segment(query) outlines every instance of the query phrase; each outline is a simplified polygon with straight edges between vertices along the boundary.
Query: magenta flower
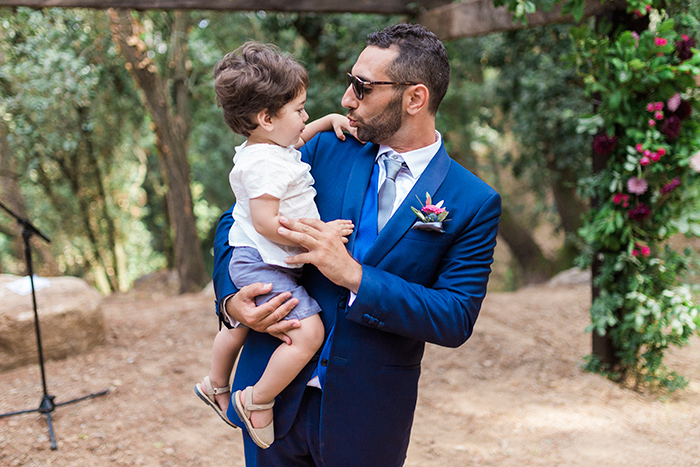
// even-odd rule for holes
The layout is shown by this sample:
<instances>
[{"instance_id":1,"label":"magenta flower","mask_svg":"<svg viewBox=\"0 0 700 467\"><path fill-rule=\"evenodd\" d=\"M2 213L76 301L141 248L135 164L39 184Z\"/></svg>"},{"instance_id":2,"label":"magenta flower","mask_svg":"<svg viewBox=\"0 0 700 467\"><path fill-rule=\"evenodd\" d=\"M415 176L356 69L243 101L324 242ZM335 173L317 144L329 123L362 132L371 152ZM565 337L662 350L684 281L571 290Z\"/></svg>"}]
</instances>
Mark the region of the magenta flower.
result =
<instances>
[{"instance_id":1,"label":"magenta flower","mask_svg":"<svg viewBox=\"0 0 700 467\"><path fill-rule=\"evenodd\" d=\"M656 102L655 105L655 109L653 110L659 111L663 110L664 106L664 103L662 102Z\"/></svg>"},{"instance_id":2,"label":"magenta flower","mask_svg":"<svg viewBox=\"0 0 700 467\"><path fill-rule=\"evenodd\" d=\"M663 38L657 38L659 37L655 38L655 44L660 47L667 45L668 41L667 39Z\"/></svg>"},{"instance_id":3,"label":"magenta flower","mask_svg":"<svg viewBox=\"0 0 700 467\"><path fill-rule=\"evenodd\" d=\"M639 205L632 209L628 210L628 215L632 220L641 221L647 218L651 213L650 207L643 203L639 203Z\"/></svg>"},{"instance_id":4,"label":"magenta flower","mask_svg":"<svg viewBox=\"0 0 700 467\"><path fill-rule=\"evenodd\" d=\"M660 160L661 156L658 152L655 152L651 154L651 160L655 162L657 162Z\"/></svg>"},{"instance_id":5,"label":"magenta flower","mask_svg":"<svg viewBox=\"0 0 700 467\"><path fill-rule=\"evenodd\" d=\"M617 205L621 205L625 208L629 206L629 197L627 194L619 193L615 194L613 198L613 202Z\"/></svg>"},{"instance_id":6,"label":"magenta flower","mask_svg":"<svg viewBox=\"0 0 700 467\"><path fill-rule=\"evenodd\" d=\"M434 214L438 215L446 211L444 208L438 207L434 205L430 204L425 206L421 209L421 211L427 214Z\"/></svg>"},{"instance_id":7,"label":"magenta flower","mask_svg":"<svg viewBox=\"0 0 700 467\"><path fill-rule=\"evenodd\" d=\"M668 183L664 185L661 191L662 194L666 194L671 192L675 190L681 183L679 177L676 177L673 179Z\"/></svg>"},{"instance_id":8,"label":"magenta flower","mask_svg":"<svg viewBox=\"0 0 700 467\"><path fill-rule=\"evenodd\" d=\"M645 179L636 177L631 177L627 182L627 187L629 192L638 195L640 195L646 192L648 188L648 183Z\"/></svg>"},{"instance_id":9,"label":"magenta flower","mask_svg":"<svg viewBox=\"0 0 700 467\"><path fill-rule=\"evenodd\" d=\"M605 155L609 153L614 150L617 145L617 139L615 135L610 136L606 133L601 133L596 135L593 142L593 148L596 153L601 155Z\"/></svg>"},{"instance_id":10,"label":"magenta flower","mask_svg":"<svg viewBox=\"0 0 700 467\"><path fill-rule=\"evenodd\" d=\"M635 147L636 151L641 153L642 152L644 151L643 146L641 143L637 143Z\"/></svg>"},{"instance_id":11,"label":"magenta flower","mask_svg":"<svg viewBox=\"0 0 700 467\"><path fill-rule=\"evenodd\" d=\"M648 122L648 123L650 127L654 127L656 125L656 121L654 119L650 119Z\"/></svg>"},{"instance_id":12,"label":"magenta flower","mask_svg":"<svg viewBox=\"0 0 700 467\"><path fill-rule=\"evenodd\" d=\"M649 165L651 162L650 158L646 156L643 156L639 161L640 165L643 166Z\"/></svg>"},{"instance_id":13,"label":"magenta flower","mask_svg":"<svg viewBox=\"0 0 700 467\"><path fill-rule=\"evenodd\" d=\"M646 257L650 255L651 254L651 250L649 246L643 244L637 243L635 243L635 248L632 252L632 255L635 256L641 255Z\"/></svg>"},{"instance_id":14,"label":"magenta flower","mask_svg":"<svg viewBox=\"0 0 700 467\"><path fill-rule=\"evenodd\" d=\"M657 150L657 154L661 155L659 156L663 156L667 153L666 152L665 148L661 147L660 146Z\"/></svg>"},{"instance_id":15,"label":"magenta flower","mask_svg":"<svg viewBox=\"0 0 700 467\"><path fill-rule=\"evenodd\" d=\"M654 118L657 120L662 120L664 117L664 115L662 111L656 111L654 115Z\"/></svg>"},{"instance_id":16,"label":"magenta flower","mask_svg":"<svg viewBox=\"0 0 700 467\"><path fill-rule=\"evenodd\" d=\"M653 102L651 102L647 104L647 110L650 112L654 112L656 110L655 107L655 103Z\"/></svg>"}]
</instances>

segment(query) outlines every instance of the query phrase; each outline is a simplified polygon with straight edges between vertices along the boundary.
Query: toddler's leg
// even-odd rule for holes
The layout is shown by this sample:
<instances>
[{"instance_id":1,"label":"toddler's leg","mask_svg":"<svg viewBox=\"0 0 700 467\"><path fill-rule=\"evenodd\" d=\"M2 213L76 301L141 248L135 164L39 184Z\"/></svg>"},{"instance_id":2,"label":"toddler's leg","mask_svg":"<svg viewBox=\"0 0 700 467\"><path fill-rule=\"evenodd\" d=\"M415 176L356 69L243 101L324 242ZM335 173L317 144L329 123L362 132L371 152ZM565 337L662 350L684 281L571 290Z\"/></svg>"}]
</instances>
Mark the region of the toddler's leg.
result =
<instances>
[{"instance_id":1,"label":"toddler's leg","mask_svg":"<svg viewBox=\"0 0 700 467\"><path fill-rule=\"evenodd\" d=\"M320 315L316 314L301 320L301 326L287 333L292 340L292 345L281 344L272 355L261 378L253 387L253 404L259 404L270 403L298 374L310 360L323 342L324 336L324 328ZM254 428L267 427L272 421L273 409L251 412L251 422ZM241 404L245 403L243 390L240 395Z\"/></svg>"},{"instance_id":2,"label":"toddler's leg","mask_svg":"<svg viewBox=\"0 0 700 467\"><path fill-rule=\"evenodd\" d=\"M229 385L231 373L237 357L245 341L249 330L245 326L233 329L228 329L224 328L218 332L214 340L212 352L211 366L209 376L211 384L215 388L225 387ZM221 409L225 413L228 407L230 394L217 394L214 396Z\"/></svg>"}]
</instances>

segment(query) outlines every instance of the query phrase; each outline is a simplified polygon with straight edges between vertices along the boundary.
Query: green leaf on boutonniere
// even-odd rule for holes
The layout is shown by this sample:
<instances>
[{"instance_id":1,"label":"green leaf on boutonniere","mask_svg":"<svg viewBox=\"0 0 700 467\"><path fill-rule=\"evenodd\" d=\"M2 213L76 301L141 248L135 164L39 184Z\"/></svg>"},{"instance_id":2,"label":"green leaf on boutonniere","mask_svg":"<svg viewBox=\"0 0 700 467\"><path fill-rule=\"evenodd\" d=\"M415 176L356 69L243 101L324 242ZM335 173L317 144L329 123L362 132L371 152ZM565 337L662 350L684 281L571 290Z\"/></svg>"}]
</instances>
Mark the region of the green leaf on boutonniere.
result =
<instances>
[{"instance_id":1,"label":"green leaf on boutonniere","mask_svg":"<svg viewBox=\"0 0 700 467\"><path fill-rule=\"evenodd\" d=\"M411 208L414 214L423 222L427 222L427 220L423 213L414 207L412 205Z\"/></svg>"}]
</instances>

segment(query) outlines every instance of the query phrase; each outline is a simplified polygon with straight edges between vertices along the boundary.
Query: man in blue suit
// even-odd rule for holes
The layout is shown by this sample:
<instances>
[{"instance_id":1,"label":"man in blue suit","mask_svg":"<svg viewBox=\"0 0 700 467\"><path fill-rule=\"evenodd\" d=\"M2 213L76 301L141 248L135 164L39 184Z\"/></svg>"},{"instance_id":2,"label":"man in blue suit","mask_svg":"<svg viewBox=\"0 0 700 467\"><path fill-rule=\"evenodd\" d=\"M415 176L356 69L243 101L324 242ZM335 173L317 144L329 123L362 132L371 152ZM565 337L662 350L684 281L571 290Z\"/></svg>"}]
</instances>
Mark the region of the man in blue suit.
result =
<instances>
[{"instance_id":1,"label":"man in blue suit","mask_svg":"<svg viewBox=\"0 0 700 467\"><path fill-rule=\"evenodd\" d=\"M426 342L457 348L470 337L484 297L493 256L500 213L500 195L449 157L435 125L435 115L449 83L450 70L446 52L438 37L418 25L400 24L369 35L366 46L348 75L349 85L341 102L362 143L350 137L345 142L326 132L309 141L301 150L315 180L320 220L281 219L280 234L309 250L288 261L308 263L300 282L320 304L327 337L321 352L275 400L275 443L267 450L258 449L244 431L246 466L396 467L404 464L414 415L421 361ZM269 285L255 284L236 290L227 276L231 249L227 241L232 219L229 211L222 216L216 235L214 282L220 315L254 329L242 350L233 383L233 393L257 382L272 352L298 322L281 320L296 303L287 292L256 308L253 297L270 291ZM357 227L346 245L322 223L339 218L352 220ZM235 410L230 409L227 416L236 422Z\"/></svg>"}]
</instances>

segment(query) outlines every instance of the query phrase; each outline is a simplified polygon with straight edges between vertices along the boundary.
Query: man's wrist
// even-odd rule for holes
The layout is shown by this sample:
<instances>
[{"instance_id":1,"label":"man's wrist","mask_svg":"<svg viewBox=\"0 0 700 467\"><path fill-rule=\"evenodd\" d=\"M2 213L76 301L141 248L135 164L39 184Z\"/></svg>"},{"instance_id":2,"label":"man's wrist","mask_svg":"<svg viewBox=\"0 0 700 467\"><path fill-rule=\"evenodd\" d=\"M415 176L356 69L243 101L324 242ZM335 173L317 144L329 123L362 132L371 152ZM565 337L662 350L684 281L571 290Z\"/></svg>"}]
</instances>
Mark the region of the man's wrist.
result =
<instances>
[{"instance_id":1,"label":"man's wrist","mask_svg":"<svg viewBox=\"0 0 700 467\"><path fill-rule=\"evenodd\" d=\"M358 293L362 280L363 273L363 269L361 264L357 262L354 262L355 266L351 267L348 274L346 276L346 281L343 285L350 291L354 294Z\"/></svg>"},{"instance_id":2,"label":"man's wrist","mask_svg":"<svg viewBox=\"0 0 700 467\"><path fill-rule=\"evenodd\" d=\"M240 327L241 323L230 315L227 309L227 302L236 294L232 294L227 296L221 300L220 308L219 310L224 319L226 319L231 326L231 328L235 328Z\"/></svg>"}]
</instances>

